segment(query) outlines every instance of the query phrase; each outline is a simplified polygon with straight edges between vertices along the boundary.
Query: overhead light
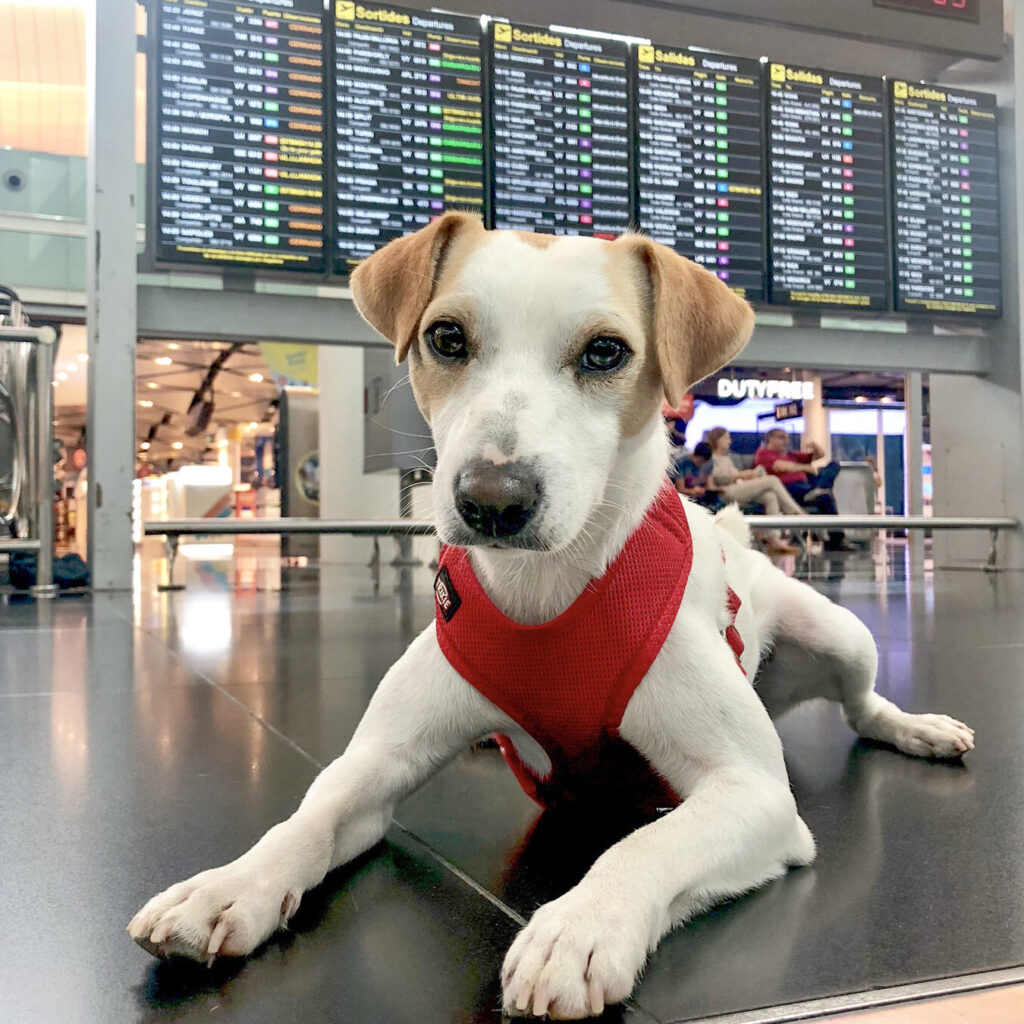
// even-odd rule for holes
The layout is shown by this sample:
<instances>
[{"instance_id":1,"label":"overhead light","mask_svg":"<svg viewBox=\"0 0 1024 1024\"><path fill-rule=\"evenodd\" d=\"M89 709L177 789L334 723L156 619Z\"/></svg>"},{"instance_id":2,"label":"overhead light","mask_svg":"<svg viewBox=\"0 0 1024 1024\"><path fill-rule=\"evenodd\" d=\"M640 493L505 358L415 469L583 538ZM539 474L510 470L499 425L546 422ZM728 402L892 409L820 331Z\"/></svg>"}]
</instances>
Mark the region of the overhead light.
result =
<instances>
[{"instance_id":1,"label":"overhead light","mask_svg":"<svg viewBox=\"0 0 1024 1024\"><path fill-rule=\"evenodd\" d=\"M159 385L154 382L147 382L146 387L149 389L158 389Z\"/></svg>"},{"instance_id":2,"label":"overhead light","mask_svg":"<svg viewBox=\"0 0 1024 1024\"><path fill-rule=\"evenodd\" d=\"M170 357L166 356L157 357L154 361L157 365L163 366L167 366L172 365L173 361Z\"/></svg>"},{"instance_id":3,"label":"overhead light","mask_svg":"<svg viewBox=\"0 0 1024 1024\"><path fill-rule=\"evenodd\" d=\"M251 421L248 426L250 430L256 430L259 425L257 421Z\"/></svg>"},{"instance_id":4,"label":"overhead light","mask_svg":"<svg viewBox=\"0 0 1024 1024\"><path fill-rule=\"evenodd\" d=\"M75 373L79 371L79 366L77 362L69 362L66 367L68 372Z\"/></svg>"},{"instance_id":5,"label":"overhead light","mask_svg":"<svg viewBox=\"0 0 1024 1024\"><path fill-rule=\"evenodd\" d=\"M148 451L152 444L148 441L142 441L139 448L143 451Z\"/></svg>"},{"instance_id":6,"label":"overhead light","mask_svg":"<svg viewBox=\"0 0 1024 1024\"><path fill-rule=\"evenodd\" d=\"M167 347L169 350L176 351L180 349L180 344L171 342L173 343L168 343Z\"/></svg>"},{"instance_id":7,"label":"overhead light","mask_svg":"<svg viewBox=\"0 0 1024 1024\"><path fill-rule=\"evenodd\" d=\"M152 408L155 403L151 400L140 400L138 404L144 408Z\"/></svg>"},{"instance_id":8,"label":"overhead light","mask_svg":"<svg viewBox=\"0 0 1024 1024\"><path fill-rule=\"evenodd\" d=\"M229 442L225 439L220 439L217 443L218 448L226 448Z\"/></svg>"},{"instance_id":9,"label":"overhead light","mask_svg":"<svg viewBox=\"0 0 1024 1024\"><path fill-rule=\"evenodd\" d=\"M249 375L248 378L249 381L255 383L260 383L264 381L264 376L260 373L256 372Z\"/></svg>"},{"instance_id":10,"label":"overhead light","mask_svg":"<svg viewBox=\"0 0 1024 1024\"><path fill-rule=\"evenodd\" d=\"M863 395L855 396L854 401L857 403L865 403L868 401L868 397Z\"/></svg>"},{"instance_id":11,"label":"overhead light","mask_svg":"<svg viewBox=\"0 0 1024 1024\"><path fill-rule=\"evenodd\" d=\"M58 372L56 376L57 376L58 381L63 382L68 380L68 375L64 372Z\"/></svg>"},{"instance_id":12,"label":"overhead light","mask_svg":"<svg viewBox=\"0 0 1024 1024\"><path fill-rule=\"evenodd\" d=\"M172 444L172 448L177 451L182 450L183 448L183 442L177 441Z\"/></svg>"},{"instance_id":13,"label":"overhead light","mask_svg":"<svg viewBox=\"0 0 1024 1024\"><path fill-rule=\"evenodd\" d=\"M78 361L82 363L88 362L89 358L88 354L83 352L78 354L77 357Z\"/></svg>"},{"instance_id":14,"label":"overhead light","mask_svg":"<svg viewBox=\"0 0 1024 1024\"><path fill-rule=\"evenodd\" d=\"M59 381L55 380L51 382L53 387L55 388L59 386Z\"/></svg>"}]
</instances>

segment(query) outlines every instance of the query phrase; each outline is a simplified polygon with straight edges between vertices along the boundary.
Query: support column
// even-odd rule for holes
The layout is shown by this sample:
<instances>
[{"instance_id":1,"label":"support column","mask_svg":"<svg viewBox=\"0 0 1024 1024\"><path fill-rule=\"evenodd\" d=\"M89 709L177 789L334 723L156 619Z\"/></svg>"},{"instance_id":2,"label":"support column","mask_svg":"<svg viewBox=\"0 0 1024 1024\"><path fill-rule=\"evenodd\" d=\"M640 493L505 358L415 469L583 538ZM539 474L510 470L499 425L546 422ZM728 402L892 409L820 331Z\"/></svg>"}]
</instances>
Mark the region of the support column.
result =
<instances>
[{"instance_id":1,"label":"support column","mask_svg":"<svg viewBox=\"0 0 1024 1024\"><path fill-rule=\"evenodd\" d=\"M1024 45L1020 45L1024 22L1024 0L1008 0L1013 9L1016 43L1012 49L1013 72L1012 103L1001 97L999 109L1001 250L1004 316L991 324L990 369L984 377L931 373L929 386L934 515L1001 515L1024 519L1024 465L1020 456L1024 446L1024 320L1024 196L1019 178L1024 167ZM937 567L977 567L988 560L990 539L981 531L944 531L937 533L933 548ZM1024 531L1006 531L998 541L999 567L1024 570Z\"/></svg>"},{"instance_id":2,"label":"support column","mask_svg":"<svg viewBox=\"0 0 1024 1024\"><path fill-rule=\"evenodd\" d=\"M88 556L95 590L126 590L132 587L132 483L134 478L136 307L136 225L137 221L135 147L135 67L137 43L135 5L121 0L98 0L86 6L87 94L88 112L86 310L89 362L87 426L89 459L88 508Z\"/></svg>"},{"instance_id":3,"label":"support column","mask_svg":"<svg viewBox=\"0 0 1024 1024\"><path fill-rule=\"evenodd\" d=\"M803 411L804 425L801 443L814 442L824 450L826 462L831 459L831 437L829 427L828 413L825 407L820 375L805 370L802 376L805 382L812 382L814 386L814 397L804 401Z\"/></svg>"},{"instance_id":4,"label":"support column","mask_svg":"<svg viewBox=\"0 0 1024 1024\"><path fill-rule=\"evenodd\" d=\"M923 515L923 467L922 460L924 404L923 399L923 381L921 372L911 372L905 375L904 394L906 417L906 428L904 442L904 484L906 513L910 515ZM909 544L911 556L911 568L915 575L924 569L924 534L919 531L910 531Z\"/></svg>"}]
</instances>

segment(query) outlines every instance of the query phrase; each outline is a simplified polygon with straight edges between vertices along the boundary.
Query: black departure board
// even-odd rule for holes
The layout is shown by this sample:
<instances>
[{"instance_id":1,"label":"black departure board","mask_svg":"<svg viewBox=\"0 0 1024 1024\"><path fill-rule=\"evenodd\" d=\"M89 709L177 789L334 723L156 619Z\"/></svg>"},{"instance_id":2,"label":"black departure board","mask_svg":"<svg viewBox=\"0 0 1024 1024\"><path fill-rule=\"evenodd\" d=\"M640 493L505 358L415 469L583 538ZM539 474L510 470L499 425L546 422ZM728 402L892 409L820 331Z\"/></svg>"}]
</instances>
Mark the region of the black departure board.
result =
<instances>
[{"instance_id":1,"label":"black departure board","mask_svg":"<svg viewBox=\"0 0 1024 1024\"><path fill-rule=\"evenodd\" d=\"M324 271L326 226L324 172L326 62L322 0L260 0L254 4L226 0L159 0L156 66L156 258L162 261L310 271Z\"/></svg>"},{"instance_id":2,"label":"black departure board","mask_svg":"<svg viewBox=\"0 0 1024 1024\"><path fill-rule=\"evenodd\" d=\"M937 313L998 315L1002 314L998 187L998 146L995 96L896 80L891 83L895 285L897 310Z\"/></svg>"},{"instance_id":3,"label":"black departure board","mask_svg":"<svg viewBox=\"0 0 1024 1024\"><path fill-rule=\"evenodd\" d=\"M559 31L494 21L492 25L493 96L492 100L494 227L612 238L627 230L632 220L630 97L627 44L619 40L569 34Z\"/></svg>"},{"instance_id":4,"label":"black departure board","mask_svg":"<svg viewBox=\"0 0 1024 1024\"><path fill-rule=\"evenodd\" d=\"M874 6L893 8L931 16L976 23L980 21L981 0L874 0Z\"/></svg>"},{"instance_id":5,"label":"black departure board","mask_svg":"<svg viewBox=\"0 0 1024 1024\"><path fill-rule=\"evenodd\" d=\"M481 24L479 18L336 0L334 36L335 77L334 228L335 269L343 274L392 239L419 229L446 210L459 209L484 215L485 180L484 173L485 143L483 99Z\"/></svg>"},{"instance_id":6,"label":"black departure board","mask_svg":"<svg viewBox=\"0 0 1024 1024\"><path fill-rule=\"evenodd\" d=\"M889 302L889 252L887 231L886 160L883 80L771 63L768 76L768 155L770 286L771 302L870 310L887 309Z\"/></svg>"},{"instance_id":7,"label":"black departure board","mask_svg":"<svg viewBox=\"0 0 1024 1024\"><path fill-rule=\"evenodd\" d=\"M654 239L705 266L749 301L765 299L765 238L762 75L760 61L642 44L637 47L637 83L636 87L639 193L639 226Z\"/></svg>"}]
</instances>

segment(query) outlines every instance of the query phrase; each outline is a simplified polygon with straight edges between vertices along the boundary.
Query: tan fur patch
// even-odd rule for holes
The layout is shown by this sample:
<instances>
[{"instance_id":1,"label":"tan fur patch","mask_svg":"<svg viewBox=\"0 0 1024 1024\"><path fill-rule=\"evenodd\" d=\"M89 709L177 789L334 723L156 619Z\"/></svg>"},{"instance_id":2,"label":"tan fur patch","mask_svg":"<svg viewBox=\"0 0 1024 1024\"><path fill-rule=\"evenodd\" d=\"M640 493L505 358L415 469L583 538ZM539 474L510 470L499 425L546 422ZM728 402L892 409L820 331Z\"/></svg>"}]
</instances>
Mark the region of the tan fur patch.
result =
<instances>
[{"instance_id":1,"label":"tan fur patch","mask_svg":"<svg viewBox=\"0 0 1024 1024\"><path fill-rule=\"evenodd\" d=\"M461 213L447 213L416 233L394 240L372 255L352 273L350 284L357 309L372 326L396 346L396 361L402 362L415 338L421 317L437 286L439 273L464 250L480 244L486 236L482 224L475 217Z\"/></svg>"},{"instance_id":2,"label":"tan fur patch","mask_svg":"<svg viewBox=\"0 0 1024 1024\"><path fill-rule=\"evenodd\" d=\"M519 240L532 247L538 249L546 249L554 243L559 240L559 236L547 234L517 231L514 232Z\"/></svg>"},{"instance_id":3,"label":"tan fur patch","mask_svg":"<svg viewBox=\"0 0 1024 1024\"><path fill-rule=\"evenodd\" d=\"M666 397L673 406L677 405L690 386L722 367L740 352L751 336L754 324L753 312L748 304L710 272L666 247L641 236L627 235L611 244L644 271L649 283L651 307L650 318L654 348Z\"/></svg>"},{"instance_id":4,"label":"tan fur patch","mask_svg":"<svg viewBox=\"0 0 1024 1024\"><path fill-rule=\"evenodd\" d=\"M613 243L609 248L608 270L606 275L615 306L644 330L644 345L634 354L634 366L630 389L619 418L620 437L633 438L645 427L660 404L663 389L653 334L649 286L635 259Z\"/></svg>"}]
</instances>

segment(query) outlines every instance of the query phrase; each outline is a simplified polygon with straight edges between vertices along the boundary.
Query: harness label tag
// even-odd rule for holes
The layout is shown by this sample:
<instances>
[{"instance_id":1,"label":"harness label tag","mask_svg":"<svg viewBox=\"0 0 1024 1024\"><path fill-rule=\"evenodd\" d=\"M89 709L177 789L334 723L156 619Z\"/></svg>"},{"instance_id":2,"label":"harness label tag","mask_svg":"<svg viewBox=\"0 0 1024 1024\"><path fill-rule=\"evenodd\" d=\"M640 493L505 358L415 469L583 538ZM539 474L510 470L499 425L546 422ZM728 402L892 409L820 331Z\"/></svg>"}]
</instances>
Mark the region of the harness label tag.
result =
<instances>
[{"instance_id":1,"label":"harness label tag","mask_svg":"<svg viewBox=\"0 0 1024 1024\"><path fill-rule=\"evenodd\" d=\"M446 569L442 567L435 578L434 589L436 602L445 622L449 622L461 604L461 599L454 587Z\"/></svg>"}]
</instances>

